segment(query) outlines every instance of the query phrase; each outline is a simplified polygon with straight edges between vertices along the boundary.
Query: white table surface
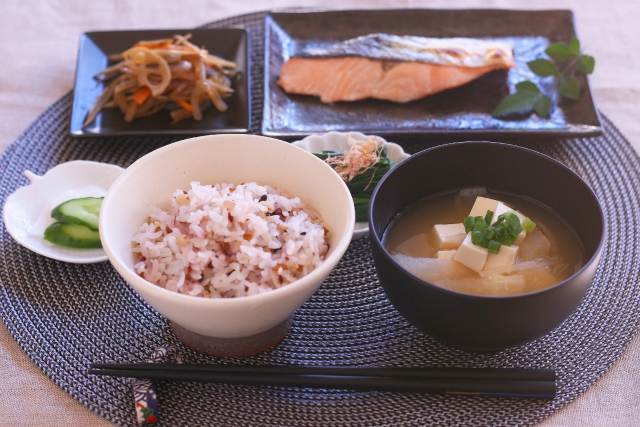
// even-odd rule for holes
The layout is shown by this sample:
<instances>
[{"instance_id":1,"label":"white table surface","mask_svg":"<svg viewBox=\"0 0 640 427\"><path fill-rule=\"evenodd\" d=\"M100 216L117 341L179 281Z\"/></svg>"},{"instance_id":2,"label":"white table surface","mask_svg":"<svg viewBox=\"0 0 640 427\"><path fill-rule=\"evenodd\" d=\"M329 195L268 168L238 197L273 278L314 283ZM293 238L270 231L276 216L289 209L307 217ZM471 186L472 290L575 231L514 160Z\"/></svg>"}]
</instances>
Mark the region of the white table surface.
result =
<instances>
[{"instance_id":1,"label":"white table surface","mask_svg":"<svg viewBox=\"0 0 640 427\"><path fill-rule=\"evenodd\" d=\"M4 151L46 108L72 89L79 36L85 31L126 29L187 28L235 15L268 9L297 6L336 8L462 8L571 9L575 14L577 30L585 51L597 59L596 71L589 79L597 107L610 118L639 151L640 145L640 74L640 3L632 0L539 0L535 3L513 0L382 0L372 1L350 0L273 0L269 1L167 0L106 0L94 1L72 0L2 0L0 12L0 153ZM4 324L0 323L0 426L44 425L77 426L107 426L111 424L81 405L48 379L17 345ZM538 426L640 426L640 336L636 336L629 347L609 371L576 400L542 422Z\"/></svg>"}]
</instances>

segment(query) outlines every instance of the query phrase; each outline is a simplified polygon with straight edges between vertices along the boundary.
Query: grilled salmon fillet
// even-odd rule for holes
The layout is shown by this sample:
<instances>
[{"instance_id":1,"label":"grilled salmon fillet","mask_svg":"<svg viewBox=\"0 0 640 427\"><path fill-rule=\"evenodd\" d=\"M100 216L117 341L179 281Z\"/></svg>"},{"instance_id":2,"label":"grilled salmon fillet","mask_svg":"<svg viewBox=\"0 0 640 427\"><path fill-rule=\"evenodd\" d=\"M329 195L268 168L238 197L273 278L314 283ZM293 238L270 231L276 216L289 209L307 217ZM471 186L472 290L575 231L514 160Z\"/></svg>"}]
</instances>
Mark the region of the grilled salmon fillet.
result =
<instances>
[{"instance_id":1,"label":"grilled salmon fillet","mask_svg":"<svg viewBox=\"0 0 640 427\"><path fill-rule=\"evenodd\" d=\"M493 70L506 67L499 65L492 65L480 67L469 67L449 66L416 62L391 62L358 57L320 59L302 58L292 58L282 67L278 83L287 93L319 96L322 102L327 103L338 101L354 101L369 98L382 99L402 103L413 101L438 92L463 85Z\"/></svg>"},{"instance_id":2,"label":"grilled salmon fillet","mask_svg":"<svg viewBox=\"0 0 640 427\"><path fill-rule=\"evenodd\" d=\"M298 56L290 59L282 66L278 84L288 93L319 96L322 102L353 101L369 98L383 99L403 103L418 99L448 89L463 85L493 70L514 67L512 48L510 44L498 41L464 38L434 38L380 34L370 34L322 48L307 49Z\"/></svg>"}]
</instances>

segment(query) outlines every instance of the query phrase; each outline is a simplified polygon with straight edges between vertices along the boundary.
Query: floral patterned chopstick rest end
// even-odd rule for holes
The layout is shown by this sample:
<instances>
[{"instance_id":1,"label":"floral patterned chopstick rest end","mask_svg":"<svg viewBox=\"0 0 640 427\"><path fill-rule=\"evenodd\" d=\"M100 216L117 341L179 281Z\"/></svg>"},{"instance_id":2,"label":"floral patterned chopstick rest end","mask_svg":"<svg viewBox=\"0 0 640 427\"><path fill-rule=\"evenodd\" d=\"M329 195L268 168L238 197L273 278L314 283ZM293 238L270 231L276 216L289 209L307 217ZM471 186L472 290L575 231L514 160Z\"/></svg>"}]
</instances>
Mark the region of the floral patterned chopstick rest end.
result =
<instances>
[{"instance_id":1,"label":"floral patterned chopstick rest end","mask_svg":"<svg viewBox=\"0 0 640 427\"><path fill-rule=\"evenodd\" d=\"M151 424L158 422L158 410L155 387L152 381L148 379L132 379L130 380L132 388L135 404L136 417L139 424ZM181 363L181 358L174 345L166 345L158 348L149 359L146 360L147 363L165 363L173 361L177 363Z\"/></svg>"}]
</instances>

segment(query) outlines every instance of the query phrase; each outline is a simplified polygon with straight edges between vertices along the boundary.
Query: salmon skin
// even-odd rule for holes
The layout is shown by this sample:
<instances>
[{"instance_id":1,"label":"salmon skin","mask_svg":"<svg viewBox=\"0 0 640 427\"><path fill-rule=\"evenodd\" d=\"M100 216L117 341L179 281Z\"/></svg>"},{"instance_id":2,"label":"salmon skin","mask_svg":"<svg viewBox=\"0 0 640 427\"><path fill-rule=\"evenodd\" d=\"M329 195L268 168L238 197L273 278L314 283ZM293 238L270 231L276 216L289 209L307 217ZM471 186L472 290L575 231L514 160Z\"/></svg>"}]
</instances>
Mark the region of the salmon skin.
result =
<instances>
[{"instance_id":1,"label":"salmon skin","mask_svg":"<svg viewBox=\"0 0 640 427\"><path fill-rule=\"evenodd\" d=\"M475 39L456 38L440 39L410 36L399 36L384 34L373 34L345 41L325 48L309 49L290 59L282 67L278 83L287 93L319 96L322 102L353 101L369 98L383 99L403 103L418 99L448 89L463 85L493 70L514 67L512 46L507 43Z\"/></svg>"},{"instance_id":2,"label":"salmon skin","mask_svg":"<svg viewBox=\"0 0 640 427\"><path fill-rule=\"evenodd\" d=\"M356 56L389 61L418 62L451 66L480 67L492 65L513 66L512 45L504 42L469 38L434 38L411 36L401 36L386 34L370 34L334 44L325 48L311 48L300 53L297 57L312 58L323 58Z\"/></svg>"}]
</instances>

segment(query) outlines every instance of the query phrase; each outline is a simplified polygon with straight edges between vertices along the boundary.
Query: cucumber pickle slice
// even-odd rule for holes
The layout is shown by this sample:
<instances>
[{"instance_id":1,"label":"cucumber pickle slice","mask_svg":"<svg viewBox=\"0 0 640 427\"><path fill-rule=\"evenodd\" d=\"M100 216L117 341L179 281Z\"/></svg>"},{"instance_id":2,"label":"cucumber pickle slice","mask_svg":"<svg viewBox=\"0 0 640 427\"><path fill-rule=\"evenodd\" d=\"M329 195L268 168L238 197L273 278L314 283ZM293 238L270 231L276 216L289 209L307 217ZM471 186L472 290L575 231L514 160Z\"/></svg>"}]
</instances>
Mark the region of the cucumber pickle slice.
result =
<instances>
[{"instance_id":1,"label":"cucumber pickle slice","mask_svg":"<svg viewBox=\"0 0 640 427\"><path fill-rule=\"evenodd\" d=\"M45 230L44 235L45 240L55 244L75 248L98 248L102 247L100 240L99 232L90 229L83 225L58 222L52 224Z\"/></svg>"},{"instance_id":2,"label":"cucumber pickle slice","mask_svg":"<svg viewBox=\"0 0 640 427\"><path fill-rule=\"evenodd\" d=\"M67 224L76 224L83 225L94 231L98 231L98 220L103 198L85 197L87 198L81 198L69 200L59 205L52 210L51 215L54 219Z\"/></svg>"}]
</instances>

